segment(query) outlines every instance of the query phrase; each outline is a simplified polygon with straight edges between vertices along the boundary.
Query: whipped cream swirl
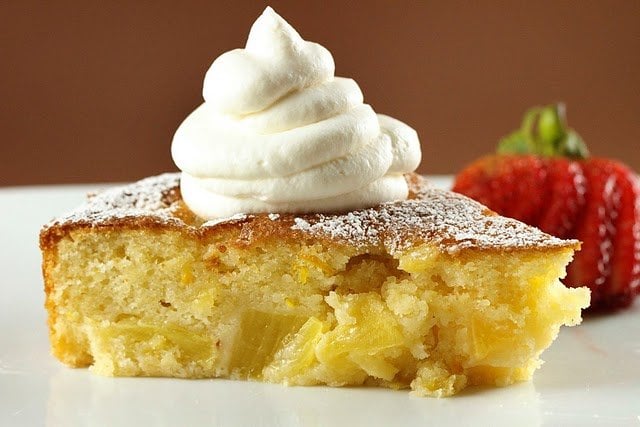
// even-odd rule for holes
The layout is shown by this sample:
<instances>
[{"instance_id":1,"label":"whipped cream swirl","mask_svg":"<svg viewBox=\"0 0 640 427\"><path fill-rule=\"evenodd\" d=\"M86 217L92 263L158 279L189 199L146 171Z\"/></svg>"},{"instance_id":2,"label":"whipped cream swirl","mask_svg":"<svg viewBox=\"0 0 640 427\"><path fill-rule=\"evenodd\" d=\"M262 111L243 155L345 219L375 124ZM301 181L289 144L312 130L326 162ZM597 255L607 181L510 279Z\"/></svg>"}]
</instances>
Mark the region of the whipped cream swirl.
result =
<instances>
[{"instance_id":1,"label":"whipped cream swirl","mask_svg":"<svg viewBox=\"0 0 640 427\"><path fill-rule=\"evenodd\" d=\"M355 80L334 76L335 65L331 53L319 44L303 40L294 28L268 6L252 27L245 48L226 52L215 60L206 74L203 90L204 102L188 116L176 131L172 145L172 157L182 172L181 189L184 202L198 215L206 219L225 217L240 213L281 212L330 212L357 209L389 201L407 199L408 187L403 175L416 169L421 159L420 146L416 132L404 123L388 116L376 114L370 106L363 103L363 95Z\"/></svg>"}]
</instances>

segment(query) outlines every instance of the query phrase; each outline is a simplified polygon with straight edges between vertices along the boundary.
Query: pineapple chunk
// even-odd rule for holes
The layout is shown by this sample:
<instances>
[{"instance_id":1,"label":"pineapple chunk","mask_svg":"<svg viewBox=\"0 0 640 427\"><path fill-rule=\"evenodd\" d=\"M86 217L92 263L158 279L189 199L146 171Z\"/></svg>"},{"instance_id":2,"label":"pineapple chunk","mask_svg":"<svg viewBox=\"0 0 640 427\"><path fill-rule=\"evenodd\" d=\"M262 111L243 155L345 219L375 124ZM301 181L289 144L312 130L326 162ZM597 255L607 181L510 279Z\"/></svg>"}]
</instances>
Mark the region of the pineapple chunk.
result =
<instances>
[{"instance_id":1,"label":"pineapple chunk","mask_svg":"<svg viewBox=\"0 0 640 427\"><path fill-rule=\"evenodd\" d=\"M366 372L370 376L383 379L388 381L392 381L399 369L392 364L381 358L364 354L354 353L348 357Z\"/></svg>"},{"instance_id":2,"label":"pineapple chunk","mask_svg":"<svg viewBox=\"0 0 640 427\"><path fill-rule=\"evenodd\" d=\"M176 346L185 360L201 360L211 357L213 347L213 343L207 337L198 335L182 327L175 325L164 325L161 327L133 322L121 321L100 329L102 339L106 341L113 340L119 338L126 338L129 344L126 348L135 348L136 344L144 343L161 337L166 347Z\"/></svg>"},{"instance_id":3,"label":"pineapple chunk","mask_svg":"<svg viewBox=\"0 0 640 427\"><path fill-rule=\"evenodd\" d=\"M452 374L449 369L440 362L425 361L421 365L416 374L416 378L412 382L411 387L416 395L422 396L445 397L455 394L467 386L467 376L459 374Z\"/></svg>"},{"instance_id":4,"label":"pineapple chunk","mask_svg":"<svg viewBox=\"0 0 640 427\"><path fill-rule=\"evenodd\" d=\"M300 329L284 347L277 352L271 365L267 366L264 371L263 375L266 380L274 382L283 382L287 384L315 384L314 379L308 375L313 365L318 363L315 353L315 348L327 326L326 323L321 321L315 317L311 317Z\"/></svg>"},{"instance_id":5,"label":"pineapple chunk","mask_svg":"<svg viewBox=\"0 0 640 427\"><path fill-rule=\"evenodd\" d=\"M300 316L261 312L256 310L247 310L242 317L240 327L235 339L229 365L230 372L241 378L250 378L261 379L263 368L271 362L276 352L280 349L285 337L298 331L306 319Z\"/></svg>"},{"instance_id":6,"label":"pineapple chunk","mask_svg":"<svg viewBox=\"0 0 640 427\"><path fill-rule=\"evenodd\" d=\"M166 324L161 326L145 324L137 320L122 320L118 322L98 321L87 320L85 330L91 343L91 349L94 359L93 371L99 374L111 376L116 375L124 376L147 375L159 375L162 368L186 366L175 376L200 376L199 369L212 366L216 356L216 350L215 345L211 338L204 333L200 334L177 325ZM160 360L156 354L161 351L166 355Z\"/></svg>"},{"instance_id":7,"label":"pineapple chunk","mask_svg":"<svg viewBox=\"0 0 640 427\"><path fill-rule=\"evenodd\" d=\"M395 317L389 310L377 293L366 293L342 296L332 292L326 299L328 304L334 308L338 325L332 330L323 335L316 348L316 354L319 361L340 378L337 382L343 382L348 383L355 380L353 368L368 375L390 381L397 371L391 362L385 358L385 350L405 346L405 339Z\"/></svg>"},{"instance_id":8,"label":"pineapple chunk","mask_svg":"<svg viewBox=\"0 0 640 427\"><path fill-rule=\"evenodd\" d=\"M517 358L519 364L524 364L533 347L533 340L529 343L525 342L516 334L512 331L518 330L518 326L512 322L497 323L488 321L480 316L472 316L467 340L470 344L470 360L466 363L470 366L477 365L486 365L498 367L509 367L513 365L514 358Z\"/></svg>"}]
</instances>

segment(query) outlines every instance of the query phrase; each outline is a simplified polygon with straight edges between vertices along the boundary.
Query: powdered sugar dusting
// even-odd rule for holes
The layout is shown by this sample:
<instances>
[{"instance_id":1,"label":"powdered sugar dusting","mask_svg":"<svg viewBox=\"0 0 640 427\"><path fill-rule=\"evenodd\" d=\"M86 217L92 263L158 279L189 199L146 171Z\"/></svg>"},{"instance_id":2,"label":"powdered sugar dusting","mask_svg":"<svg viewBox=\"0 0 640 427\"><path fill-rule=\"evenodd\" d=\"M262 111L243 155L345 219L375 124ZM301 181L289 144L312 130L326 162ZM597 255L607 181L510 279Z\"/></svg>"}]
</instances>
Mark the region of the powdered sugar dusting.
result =
<instances>
[{"instance_id":1,"label":"powdered sugar dusting","mask_svg":"<svg viewBox=\"0 0 640 427\"><path fill-rule=\"evenodd\" d=\"M383 245L391 253L409 248L418 241L429 241L440 245L442 249L448 252L456 252L462 249L471 248L512 249L539 247L567 247L577 243L556 238L518 221L493 214L482 205L462 195L433 188L423 188L418 193L416 199L391 203L386 203L374 208L366 209L339 215L315 215L295 218L292 228L308 233L346 241L357 245L374 246Z\"/></svg>"},{"instance_id":2,"label":"powdered sugar dusting","mask_svg":"<svg viewBox=\"0 0 640 427\"><path fill-rule=\"evenodd\" d=\"M201 227L213 227L220 224L230 222L235 222L242 221L248 218L247 214L240 213L229 217L219 218L212 220L206 221L208 222L203 223Z\"/></svg>"},{"instance_id":3,"label":"powdered sugar dusting","mask_svg":"<svg viewBox=\"0 0 640 427\"><path fill-rule=\"evenodd\" d=\"M88 202L76 209L52 221L44 228L68 223L84 223L95 225L115 220L130 218L150 217L161 222L178 224L183 222L172 214L170 192L178 188L180 179L180 173L168 173L147 178L128 185L109 189L96 194L90 194Z\"/></svg>"},{"instance_id":4,"label":"powdered sugar dusting","mask_svg":"<svg viewBox=\"0 0 640 427\"><path fill-rule=\"evenodd\" d=\"M248 215L241 214L202 223L196 219L186 223L183 216L177 214L178 205L182 205L179 192L180 174L172 173L148 178L126 186L110 189L89 198L88 202L77 209L49 223L45 229L66 224L85 224L97 226L124 219L147 218L158 224L174 225L196 231L210 231L225 223L246 223L249 227L243 236L253 235L251 223L261 224L266 221L272 225L267 232L282 230L330 239L358 246L372 246L383 247L390 253L405 250L416 244L427 241L439 245L442 250L453 253L466 248L508 249L531 248L572 247L578 243L574 240L563 240L548 235L537 229L515 220L496 215L480 204L462 195L433 188L427 185L426 181L413 177L411 188L414 199L399 202L385 203L375 207L341 214L314 214L296 215L279 213Z\"/></svg>"}]
</instances>

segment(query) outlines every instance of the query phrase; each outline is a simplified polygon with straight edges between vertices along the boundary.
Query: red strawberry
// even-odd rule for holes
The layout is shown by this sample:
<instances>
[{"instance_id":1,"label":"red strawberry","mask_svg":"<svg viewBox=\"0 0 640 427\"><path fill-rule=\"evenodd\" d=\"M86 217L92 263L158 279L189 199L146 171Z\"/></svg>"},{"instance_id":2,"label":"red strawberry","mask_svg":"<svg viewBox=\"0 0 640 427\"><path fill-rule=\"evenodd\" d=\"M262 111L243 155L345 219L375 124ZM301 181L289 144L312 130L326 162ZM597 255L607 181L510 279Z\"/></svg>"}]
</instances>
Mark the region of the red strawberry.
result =
<instances>
[{"instance_id":1,"label":"red strawberry","mask_svg":"<svg viewBox=\"0 0 640 427\"><path fill-rule=\"evenodd\" d=\"M576 255L574 260L568 267L565 283L570 286L589 286L592 292L592 302L601 301L604 284L611 273L612 241L615 231L614 223L617 216L617 207L614 201L617 196L616 176L612 174L611 165L607 160L601 161L591 161L584 167L587 186L586 201L582 216L575 226L572 236L583 242L581 250Z\"/></svg>"},{"instance_id":2,"label":"red strawberry","mask_svg":"<svg viewBox=\"0 0 640 427\"><path fill-rule=\"evenodd\" d=\"M566 128L563 106L558 105L530 110L525 116L521 129L504 138L500 143L497 155L482 157L458 174L453 190L474 198L500 214L513 217L540 228L546 232L564 238L577 238L583 242L581 250L569 266L565 283L570 286L589 286L592 291L591 310L607 310L629 306L640 291L640 179L626 166L613 160L598 158L587 158L588 154L583 142L573 130Z\"/></svg>"},{"instance_id":3,"label":"red strawberry","mask_svg":"<svg viewBox=\"0 0 640 427\"><path fill-rule=\"evenodd\" d=\"M572 230L579 214L585 202L586 183L582 167L578 162L574 162L562 157L546 158L548 171L547 186L548 193L541 210L542 214L536 224L539 228L548 233L563 238L567 238Z\"/></svg>"},{"instance_id":4,"label":"red strawberry","mask_svg":"<svg viewBox=\"0 0 640 427\"><path fill-rule=\"evenodd\" d=\"M616 233L613 239L613 258L611 264L611 273L603 287L605 298L614 298L606 305L622 306L629 305L633 300L633 296L640 292L640 179L624 165L619 163L613 163L612 166L616 179L617 192L615 200L617 216L614 228Z\"/></svg>"},{"instance_id":5,"label":"red strawberry","mask_svg":"<svg viewBox=\"0 0 640 427\"><path fill-rule=\"evenodd\" d=\"M468 167L456 182L455 191L465 194L503 214L527 222L533 222L540 216L540 207L545 196L544 185L539 185L545 181L547 173L543 160L535 156L488 156L478 160Z\"/></svg>"}]
</instances>

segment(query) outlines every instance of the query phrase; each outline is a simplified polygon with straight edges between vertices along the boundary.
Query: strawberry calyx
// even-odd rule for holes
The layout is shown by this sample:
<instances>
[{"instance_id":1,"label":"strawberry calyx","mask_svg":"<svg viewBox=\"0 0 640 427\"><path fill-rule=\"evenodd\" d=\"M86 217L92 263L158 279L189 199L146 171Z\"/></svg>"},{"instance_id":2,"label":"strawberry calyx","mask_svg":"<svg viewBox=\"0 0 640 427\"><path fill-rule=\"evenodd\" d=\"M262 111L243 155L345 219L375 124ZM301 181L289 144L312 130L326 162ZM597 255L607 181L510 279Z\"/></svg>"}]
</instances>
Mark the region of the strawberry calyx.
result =
<instances>
[{"instance_id":1,"label":"strawberry calyx","mask_svg":"<svg viewBox=\"0 0 640 427\"><path fill-rule=\"evenodd\" d=\"M547 157L554 156L560 156L576 160L585 159L590 155L582 138L572 129L567 126L566 109L562 102L541 107L535 107L529 110L525 114L520 128L500 140L497 150L498 154L529 154Z\"/></svg>"}]
</instances>

